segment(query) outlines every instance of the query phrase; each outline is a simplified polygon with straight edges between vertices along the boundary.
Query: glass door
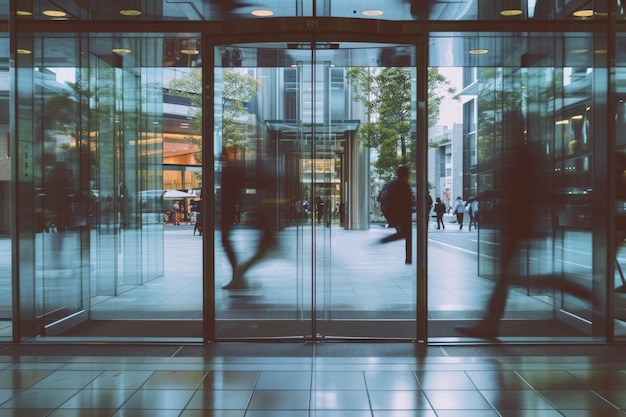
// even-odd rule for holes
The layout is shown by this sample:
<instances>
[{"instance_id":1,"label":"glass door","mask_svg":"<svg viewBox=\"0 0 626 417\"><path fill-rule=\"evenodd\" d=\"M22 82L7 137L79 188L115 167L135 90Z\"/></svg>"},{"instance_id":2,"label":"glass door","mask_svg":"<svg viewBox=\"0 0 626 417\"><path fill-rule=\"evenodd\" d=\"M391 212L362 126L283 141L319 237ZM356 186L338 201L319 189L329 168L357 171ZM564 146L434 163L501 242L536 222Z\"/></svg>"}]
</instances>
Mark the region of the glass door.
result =
<instances>
[{"instance_id":1,"label":"glass door","mask_svg":"<svg viewBox=\"0 0 626 417\"><path fill-rule=\"evenodd\" d=\"M413 46L397 45L319 42L224 44L216 46L214 114L215 206L215 314L217 339L246 338L415 338L416 302L415 210L417 197L415 156L416 120L415 54ZM407 166L409 175L406 191L406 224L401 233L384 218L377 197L385 182L395 177L398 165Z\"/></svg>"},{"instance_id":2,"label":"glass door","mask_svg":"<svg viewBox=\"0 0 626 417\"><path fill-rule=\"evenodd\" d=\"M188 34L175 34L131 35L121 38L112 34L57 36L38 33L17 57L17 72L19 115L16 141L20 160L18 206L24 207L18 220L20 252L29 253L19 262L21 318L20 337L25 339L42 336L77 338L169 338L201 340L202 296L202 242L193 229L191 211L201 177L200 163L197 158L199 135L190 126L195 108L193 84L181 89L172 81L190 74L200 61L191 46L200 36Z\"/></svg>"}]
</instances>

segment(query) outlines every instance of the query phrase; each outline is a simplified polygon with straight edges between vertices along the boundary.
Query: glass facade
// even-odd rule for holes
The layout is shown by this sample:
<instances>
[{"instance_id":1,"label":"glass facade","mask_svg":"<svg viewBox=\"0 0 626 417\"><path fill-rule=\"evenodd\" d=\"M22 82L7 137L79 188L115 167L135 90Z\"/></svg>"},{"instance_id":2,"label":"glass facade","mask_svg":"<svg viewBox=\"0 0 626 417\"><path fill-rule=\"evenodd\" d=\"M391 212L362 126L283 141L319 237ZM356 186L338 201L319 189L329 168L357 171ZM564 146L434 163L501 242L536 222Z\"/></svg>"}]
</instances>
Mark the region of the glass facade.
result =
<instances>
[{"instance_id":1,"label":"glass facade","mask_svg":"<svg viewBox=\"0 0 626 417\"><path fill-rule=\"evenodd\" d=\"M0 123L0 234L3 295L0 299L5 338L18 342L34 340L166 340L342 339L464 342L477 339L618 342L626 335L622 262L625 159L621 142L624 119L622 84L624 13L621 1L504 1L495 8L492 1L389 1L380 9L365 9L358 1L283 1L252 4L236 1L35 1L0 3L4 83L0 83L5 118ZM406 228L385 217L378 195L399 164L408 166L412 219ZM446 207L438 222L433 199ZM462 204L458 215L452 211L458 196Z\"/></svg>"}]
</instances>

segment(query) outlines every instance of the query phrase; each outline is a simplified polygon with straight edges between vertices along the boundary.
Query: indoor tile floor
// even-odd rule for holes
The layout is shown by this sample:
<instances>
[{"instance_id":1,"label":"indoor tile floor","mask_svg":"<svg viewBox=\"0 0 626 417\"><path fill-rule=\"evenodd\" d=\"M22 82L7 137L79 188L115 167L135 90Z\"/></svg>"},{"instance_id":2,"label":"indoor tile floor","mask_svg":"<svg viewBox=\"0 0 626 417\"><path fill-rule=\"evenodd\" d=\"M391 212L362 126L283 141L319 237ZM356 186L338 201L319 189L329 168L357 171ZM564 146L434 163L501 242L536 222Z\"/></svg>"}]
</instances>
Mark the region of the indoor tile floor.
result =
<instances>
[{"instance_id":1,"label":"indoor tile floor","mask_svg":"<svg viewBox=\"0 0 626 417\"><path fill-rule=\"evenodd\" d=\"M417 347L408 343L389 344L279 343L218 343L206 346L40 345L6 345L0 348L0 416L39 417L198 417L202 416L245 417L489 417L623 416L626 409L626 359L621 346L448 346Z\"/></svg>"}]
</instances>

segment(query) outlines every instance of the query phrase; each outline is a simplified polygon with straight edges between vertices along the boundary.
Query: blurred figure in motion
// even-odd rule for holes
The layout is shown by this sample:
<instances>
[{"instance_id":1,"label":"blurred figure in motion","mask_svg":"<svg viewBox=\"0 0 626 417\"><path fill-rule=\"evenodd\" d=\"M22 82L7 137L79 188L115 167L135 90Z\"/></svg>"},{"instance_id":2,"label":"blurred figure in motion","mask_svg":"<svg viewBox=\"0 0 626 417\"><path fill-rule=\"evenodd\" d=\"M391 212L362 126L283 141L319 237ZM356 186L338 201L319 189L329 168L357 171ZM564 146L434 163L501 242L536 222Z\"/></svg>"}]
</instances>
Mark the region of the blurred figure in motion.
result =
<instances>
[{"instance_id":1,"label":"blurred figure in motion","mask_svg":"<svg viewBox=\"0 0 626 417\"><path fill-rule=\"evenodd\" d=\"M273 181L270 173L271 165L267 161L263 163L257 161L257 171L252 175L254 183L246 183L245 167L241 161L236 161L225 152L223 160L221 196L221 241L232 268L232 278L230 282L223 286L223 289L241 289L246 287L245 273L267 255L270 251L276 247L276 240L273 227L271 223L271 202L275 200L273 192ZM244 189L256 187L254 206L256 225L259 229L260 235L257 245L252 254L248 259L240 263L231 239L233 225L238 224L237 211L241 203L241 197Z\"/></svg>"},{"instance_id":2,"label":"blurred figure in motion","mask_svg":"<svg viewBox=\"0 0 626 417\"><path fill-rule=\"evenodd\" d=\"M545 237L546 230L539 227L537 220L541 213L537 206L546 203L547 194L544 190L541 175L545 165L545 155L535 149L532 144L523 143L507 150L503 168L499 175L498 186L495 191L496 208L499 214L495 220L495 226L499 231L501 245L498 259L499 265L495 286L489 300L484 318L477 325L456 327L457 331L468 336L484 338L498 337L500 320L504 314L510 283L520 276L520 246L530 239ZM534 281L539 288L556 288L587 300L591 299L590 292L586 287L565 279L559 274L536 276Z\"/></svg>"},{"instance_id":3,"label":"blurred figure in motion","mask_svg":"<svg viewBox=\"0 0 626 417\"><path fill-rule=\"evenodd\" d=\"M476 230L478 227L478 217L479 205L478 200L474 197L470 197L466 202L469 208L468 212L469 216L469 224L468 228L471 232L473 225Z\"/></svg>"},{"instance_id":4,"label":"blurred figure in motion","mask_svg":"<svg viewBox=\"0 0 626 417\"><path fill-rule=\"evenodd\" d=\"M459 225L459 229L461 230L463 226L464 218L465 207L465 203L462 198L463 197L458 196L454 205L452 209L452 213L456 216L457 222Z\"/></svg>"},{"instance_id":5,"label":"blurred figure in motion","mask_svg":"<svg viewBox=\"0 0 626 417\"><path fill-rule=\"evenodd\" d=\"M412 263L412 231L411 233L412 219L413 192L409 184L409 180L410 172L408 167L401 165L396 169L396 177L385 184L379 198L383 214L387 220L390 227L395 227L397 232L382 239L380 243L386 243L401 239L405 239L405 263L408 264Z\"/></svg>"}]
</instances>

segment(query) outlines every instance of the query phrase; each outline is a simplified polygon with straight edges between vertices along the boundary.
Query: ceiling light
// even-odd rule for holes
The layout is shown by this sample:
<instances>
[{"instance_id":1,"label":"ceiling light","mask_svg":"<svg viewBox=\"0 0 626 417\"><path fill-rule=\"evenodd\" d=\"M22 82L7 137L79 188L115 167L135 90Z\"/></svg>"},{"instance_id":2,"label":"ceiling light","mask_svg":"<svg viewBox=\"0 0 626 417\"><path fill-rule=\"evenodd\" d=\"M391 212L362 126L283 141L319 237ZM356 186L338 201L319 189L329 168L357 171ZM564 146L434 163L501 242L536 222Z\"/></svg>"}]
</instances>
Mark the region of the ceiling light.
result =
<instances>
[{"instance_id":1,"label":"ceiling light","mask_svg":"<svg viewBox=\"0 0 626 417\"><path fill-rule=\"evenodd\" d=\"M376 9L366 9L368 10L363 10L361 13L366 16L378 16L383 15L384 12L382 10Z\"/></svg>"},{"instance_id":2,"label":"ceiling light","mask_svg":"<svg viewBox=\"0 0 626 417\"><path fill-rule=\"evenodd\" d=\"M32 51L28 49L20 48L19 48L16 50L17 54L24 55L28 55L32 53Z\"/></svg>"},{"instance_id":3,"label":"ceiling light","mask_svg":"<svg viewBox=\"0 0 626 417\"><path fill-rule=\"evenodd\" d=\"M199 54L199 51L197 45L197 41L194 39L186 39L181 41L181 46L180 53L188 55L195 55Z\"/></svg>"},{"instance_id":4,"label":"ceiling light","mask_svg":"<svg viewBox=\"0 0 626 417\"><path fill-rule=\"evenodd\" d=\"M65 17L66 15L66 13L60 10L46 10L42 12L43 14L44 15L50 17Z\"/></svg>"},{"instance_id":5,"label":"ceiling light","mask_svg":"<svg viewBox=\"0 0 626 417\"><path fill-rule=\"evenodd\" d=\"M143 13L139 10L135 9L122 9L118 12L122 15L125 16L138 16L142 14Z\"/></svg>"},{"instance_id":6,"label":"ceiling light","mask_svg":"<svg viewBox=\"0 0 626 417\"><path fill-rule=\"evenodd\" d=\"M589 49L583 48L579 48L581 49L576 49L570 50L570 53L575 54L581 54L588 53L589 51Z\"/></svg>"},{"instance_id":7,"label":"ceiling light","mask_svg":"<svg viewBox=\"0 0 626 417\"><path fill-rule=\"evenodd\" d=\"M17 10L16 13L17 16L32 16L32 12L25 10Z\"/></svg>"},{"instance_id":8,"label":"ceiling light","mask_svg":"<svg viewBox=\"0 0 626 417\"><path fill-rule=\"evenodd\" d=\"M113 51L112 52L119 55L126 55L131 53L132 52L131 49L127 48L115 48L111 50Z\"/></svg>"},{"instance_id":9,"label":"ceiling light","mask_svg":"<svg viewBox=\"0 0 626 417\"><path fill-rule=\"evenodd\" d=\"M250 13L255 16L260 17L266 17L271 16L275 13L273 11L265 9L255 9L257 10L252 10Z\"/></svg>"},{"instance_id":10,"label":"ceiling light","mask_svg":"<svg viewBox=\"0 0 626 417\"><path fill-rule=\"evenodd\" d=\"M593 16L593 10L578 10L574 12L573 15L577 17L589 17Z\"/></svg>"},{"instance_id":11,"label":"ceiling light","mask_svg":"<svg viewBox=\"0 0 626 417\"><path fill-rule=\"evenodd\" d=\"M505 16L518 16L522 14L522 10L518 9L508 9L500 11L500 15Z\"/></svg>"},{"instance_id":12,"label":"ceiling light","mask_svg":"<svg viewBox=\"0 0 626 417\"><path fill-rule=\"evenodd\" d=\"M476 55L487 54L488 52L488 50L486 49L473 49L468 51L469 54Z\"/></svg>"}]
</instances>

